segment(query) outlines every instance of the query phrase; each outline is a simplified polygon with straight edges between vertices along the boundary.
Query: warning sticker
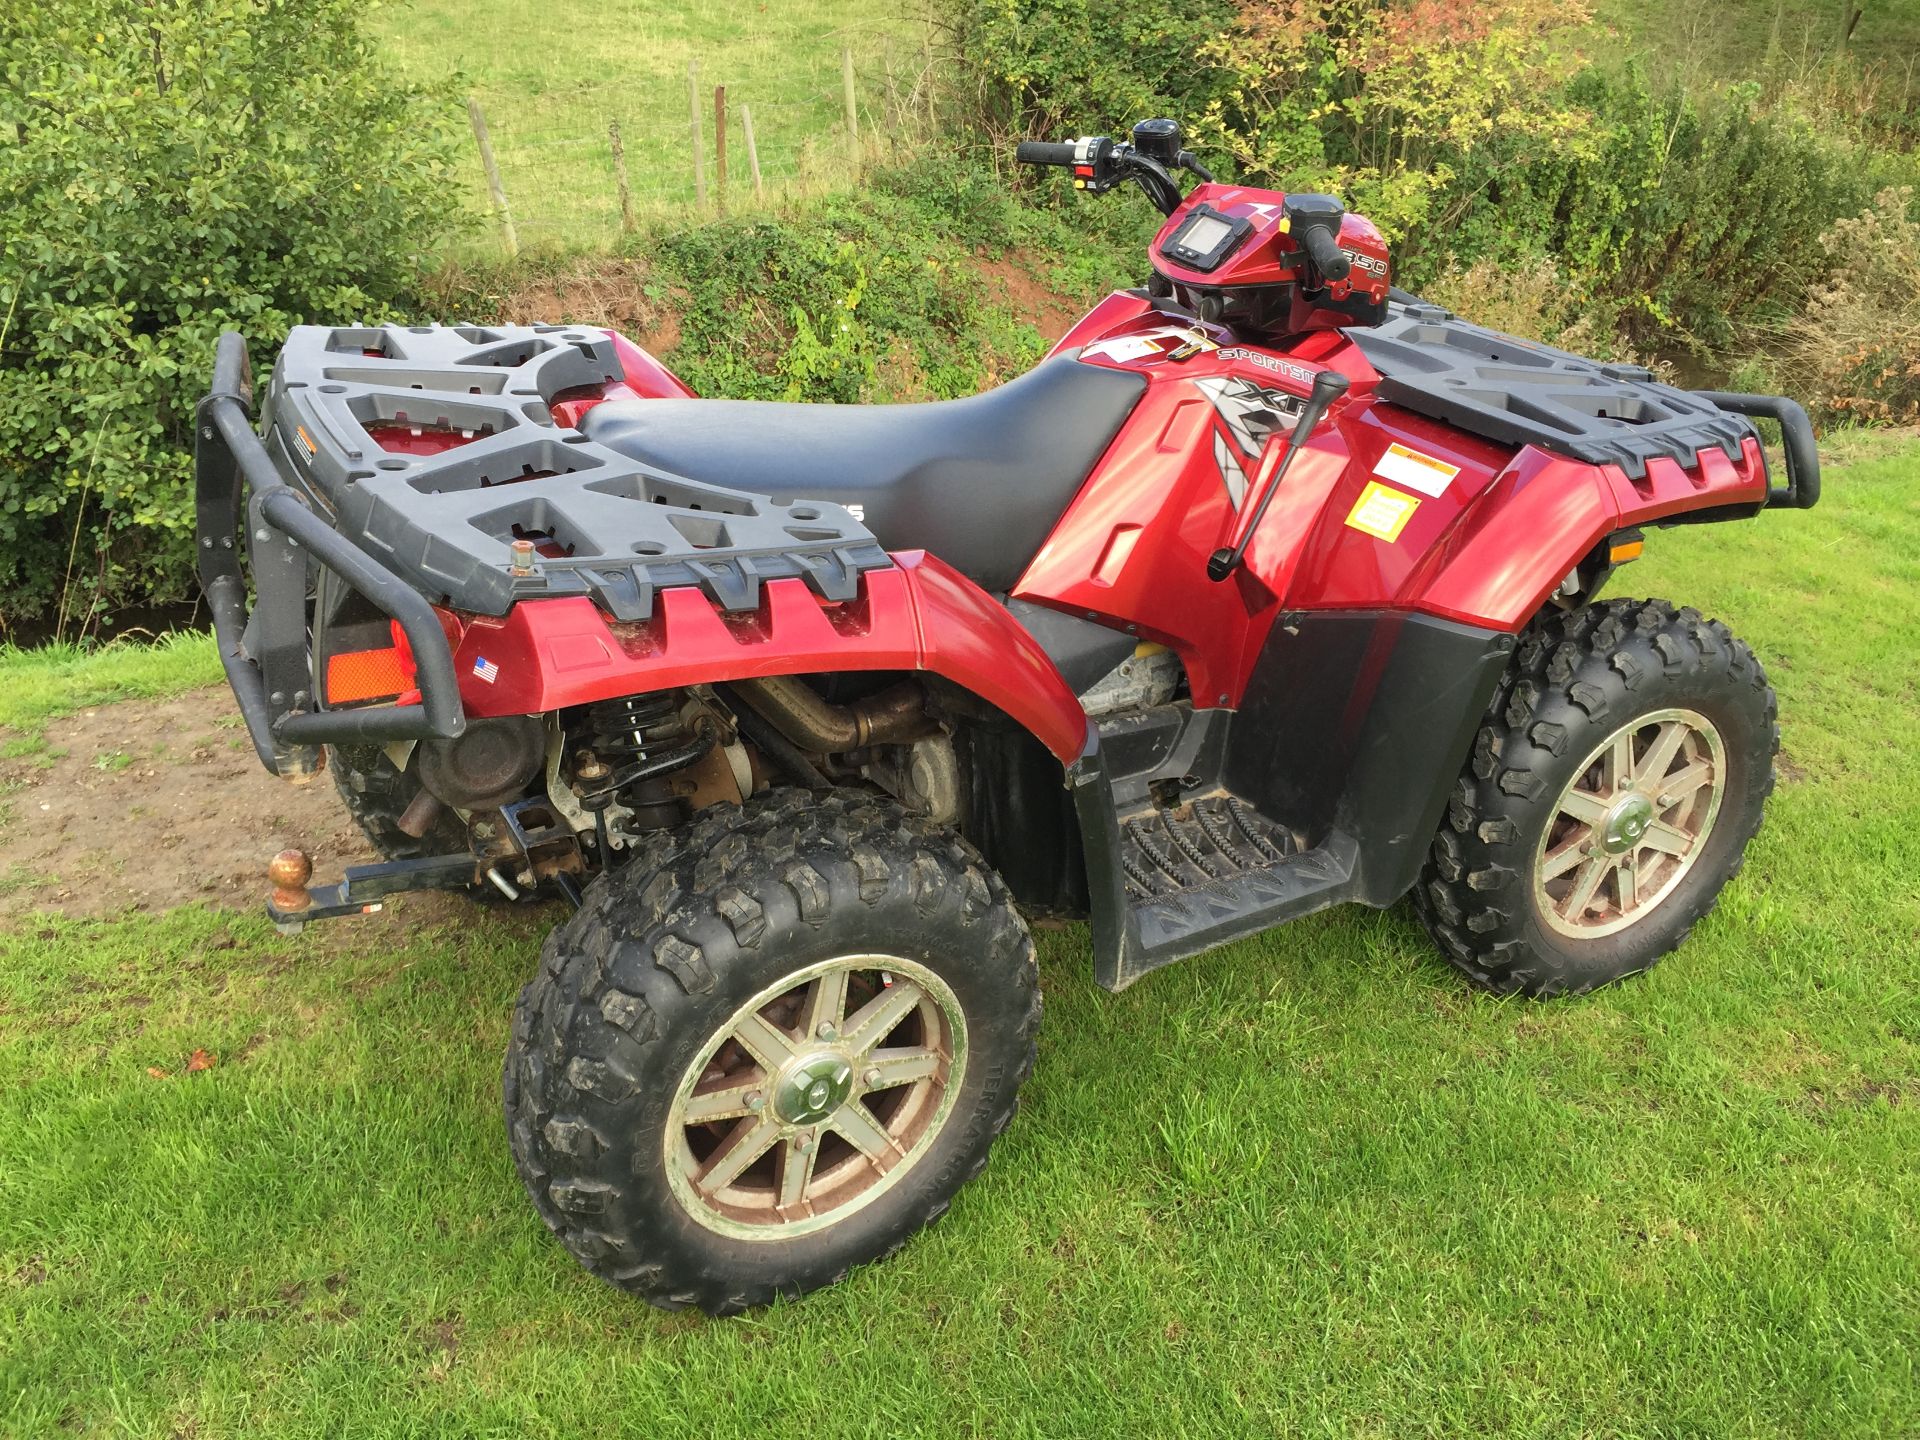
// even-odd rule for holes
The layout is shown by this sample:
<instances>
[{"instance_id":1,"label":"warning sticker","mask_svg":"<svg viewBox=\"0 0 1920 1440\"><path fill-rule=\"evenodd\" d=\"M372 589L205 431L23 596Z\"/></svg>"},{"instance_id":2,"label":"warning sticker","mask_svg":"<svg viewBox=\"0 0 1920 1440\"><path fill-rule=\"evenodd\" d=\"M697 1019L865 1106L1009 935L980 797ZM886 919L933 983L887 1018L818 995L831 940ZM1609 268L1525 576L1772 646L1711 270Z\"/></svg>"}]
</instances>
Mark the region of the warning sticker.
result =
<instances>
[{"instance_id":1,"label":"warning sticker","mask_svg":"<svg viewBox=\"0 0 1920 1440\"><path fill-rule=\"evenodd\" d=\"M1420 506L1420 500L1375 481L1368 484L1346 519L1346 525L1388 542L1396 541L1407 523Z\"/></svg>"},{"instance_id":2,"label":"warning sticker","mask_svg":"<svg viewBox=\"0 0 1920 1440\"><path fill-rule=\"evenodd\" d=\"M1098 356L1124 363L1161 353L1164 348L1159 334L1128 336L1099 341L1085 347L1082 352L1082 358Z\"/></svg>"},{"instance_id":3,"label":"warning sticker","mask_svg":"<svg viewBox=\"0 0 1920 1440\"><path fill-rule=\"evenodd\" d=\"M1444 493L1461 468L1416 451L1400 443L1392 443L1374 468L1373 474L1431 497L1438 497Z\"/></svg>"}]
</instances>

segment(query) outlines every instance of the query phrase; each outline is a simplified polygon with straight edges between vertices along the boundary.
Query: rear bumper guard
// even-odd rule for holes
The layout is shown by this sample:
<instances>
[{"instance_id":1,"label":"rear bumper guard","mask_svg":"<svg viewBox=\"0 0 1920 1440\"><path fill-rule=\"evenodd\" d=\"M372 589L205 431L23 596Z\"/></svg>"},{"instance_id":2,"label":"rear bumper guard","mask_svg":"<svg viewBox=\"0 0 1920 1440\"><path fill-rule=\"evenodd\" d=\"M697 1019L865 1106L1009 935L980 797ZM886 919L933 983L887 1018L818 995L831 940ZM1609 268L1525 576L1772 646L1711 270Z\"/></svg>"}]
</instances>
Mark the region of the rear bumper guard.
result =
<instances>
[{"instance_id":1,"label":"rear bumper guard","mask_svg":"<svg viewBox=\"0 0 1920 1440\"><path fill-rule=\"evenodd\" d=\"M1818 502L1821 486L1820 466L1813 428L1804 407L1786 397L1728 392L1700 391L1692 392L1720 409L1752 418L1772 419L1781 427L1787 474L1787 485L1771 487L1765 503L1768 507L1810 509Z\"/></svg>"},{"instance_id":2,"label":"rear bumper guard","mask_svg":"<svg viewBox=\"0 0 1920 1440\"><path fill-rule=\"evenodd\" d=\"M288 776L311 773L317 766L314 748L324 744L403 741L459 735L466 725L448 640L433 609L420 593L333 529L280 474L252 425L252 381L246 342L240 334L228 331L218 340L212 388L196 409L196 571L209 606L222 665L257 753L269 771ZM419 702L326 710L310 651L308 603L309 560L316 561L400 625L413 654ZM244 536L257 599L250 608L236 537Z\"/></svg>"}]
</instances>

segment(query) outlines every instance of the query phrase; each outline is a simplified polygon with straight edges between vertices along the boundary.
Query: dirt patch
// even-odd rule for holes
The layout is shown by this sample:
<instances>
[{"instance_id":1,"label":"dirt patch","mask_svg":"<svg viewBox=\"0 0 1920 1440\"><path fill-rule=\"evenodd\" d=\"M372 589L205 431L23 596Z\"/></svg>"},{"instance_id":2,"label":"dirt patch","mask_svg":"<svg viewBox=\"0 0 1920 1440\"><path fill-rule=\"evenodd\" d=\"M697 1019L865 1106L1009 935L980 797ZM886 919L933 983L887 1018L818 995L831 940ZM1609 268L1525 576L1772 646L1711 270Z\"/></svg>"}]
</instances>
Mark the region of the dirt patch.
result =
<instances>
[{"instance_id":1,"label":"dirt patch","mask_svg":"<svg viewBox=\"0 0 1920 1440\"><path fill-rule=\"evenodd\" d=\"M265 862L279 849L297 845L315 857L317 879L336 879L343 865L377 859L341 806L328 775L296 788L261 768L224 688L215 687L166 701L144 700L105 705L48 722L39 741L0 733L10 754L0 765L0 920L46 909L87 916L161 910L185 903L210 902L252 911L265 902Z\"/></svg>"},{"instance_id":2,"label":"dirt patch","mask_svg":"<svg viewBox=\"0 0 1920 1440\"><path fill-rule=\"evenodd\" d=\"M502 324L570 324L616 330L651 354L662 358L679 345L680 315L688 300L684 294L658 285L642 261L609 257L580 257L555 270L518 277L512 287L487 298ZM451 288L460 285L459 276L449 276L445 283ZM659 297L648 295L650 285Z\"/></svg>"},{"instance_id":3,"label":"dirt patch","mask_svg":"<svg viewBox=\"0 0 1920 1440\"><path fill-rule=\"evenodd\" d=\"M1085 308L1047 285L1041 278L1012 260L981 257L978 261L979 272L990 291L1020 318L1032 324L1049 343L1057 341L1082 317Z\"/></svg>"}]
</instances>

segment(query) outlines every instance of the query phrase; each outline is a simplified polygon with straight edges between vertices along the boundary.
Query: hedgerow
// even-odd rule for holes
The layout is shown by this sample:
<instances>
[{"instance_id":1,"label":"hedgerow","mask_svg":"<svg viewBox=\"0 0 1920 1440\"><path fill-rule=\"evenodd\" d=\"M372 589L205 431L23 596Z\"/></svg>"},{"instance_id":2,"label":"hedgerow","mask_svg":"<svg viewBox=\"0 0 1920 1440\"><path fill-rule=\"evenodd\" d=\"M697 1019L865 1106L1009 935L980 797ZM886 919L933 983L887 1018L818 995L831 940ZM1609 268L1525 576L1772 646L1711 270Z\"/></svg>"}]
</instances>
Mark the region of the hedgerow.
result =
<instances>
[{"instance_id":1,"label":"hedgerow","mask_svg":"<svg viewBox=\"0 0 1920 1440\"><path fill-rule=\"evenodd\" d=\"M190 448L193 405L205 388L215 337L226 327L246 330L264 357L297 320L378 318L401 310L442 227L447 138L421 92L390 73L361 27L366 0L308 0L300 6L233 0L8 0L0 19L0 560L0 627L48 610L58 596L68 616L130 598L192 594Z\"/></svg>"}]
</instances>

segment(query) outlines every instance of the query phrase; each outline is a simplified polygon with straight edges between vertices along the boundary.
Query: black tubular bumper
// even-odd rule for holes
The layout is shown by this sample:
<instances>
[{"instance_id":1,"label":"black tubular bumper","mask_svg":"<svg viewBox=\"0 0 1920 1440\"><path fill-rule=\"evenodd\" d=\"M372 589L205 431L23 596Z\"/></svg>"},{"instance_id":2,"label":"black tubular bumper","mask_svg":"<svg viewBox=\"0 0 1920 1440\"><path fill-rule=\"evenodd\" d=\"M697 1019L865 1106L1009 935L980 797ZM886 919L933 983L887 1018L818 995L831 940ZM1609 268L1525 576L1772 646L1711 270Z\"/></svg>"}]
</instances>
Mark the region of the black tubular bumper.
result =
<instances>
[{"instance_id":1,"label":"black tubular bumper","mask_svg":"<svg viewBox=\"0 0 1920 1440\"><path fill-rule=\"evenodd\" d=\"M1821 484L1820 467L1814 433L1806 410L1793 400L1777 396L1723 392L1700 391L1693 393L1723 410L1747 416L1772 419L1781 426L1788 484L1770 489L1766 502L1769 507L1810 509L1818 502Z\"/></svg>"},{"instance_id":2,"label":"black tubular bumper","mask_svg":"<svg viewBox=\"0 0 1920 1440\"><path fill-rule=\"evenodd\" d=\"M280 775L308 774L314 767L313 747L328 743L389 742L458 735L466 728L451 653L437 616L420 593L333 529L281 475L251 423L252 381L246 343L240 333L226 332L218 342L211 390L197 407L195 455L197 568L226 675L256 750L268 769ZM310 648L308 602L310 557L400 624L416 665L420 702L328 711L320 694ZM258 602L250 609L235 537L244 533Z\"/></svg>"}]
</instances>

